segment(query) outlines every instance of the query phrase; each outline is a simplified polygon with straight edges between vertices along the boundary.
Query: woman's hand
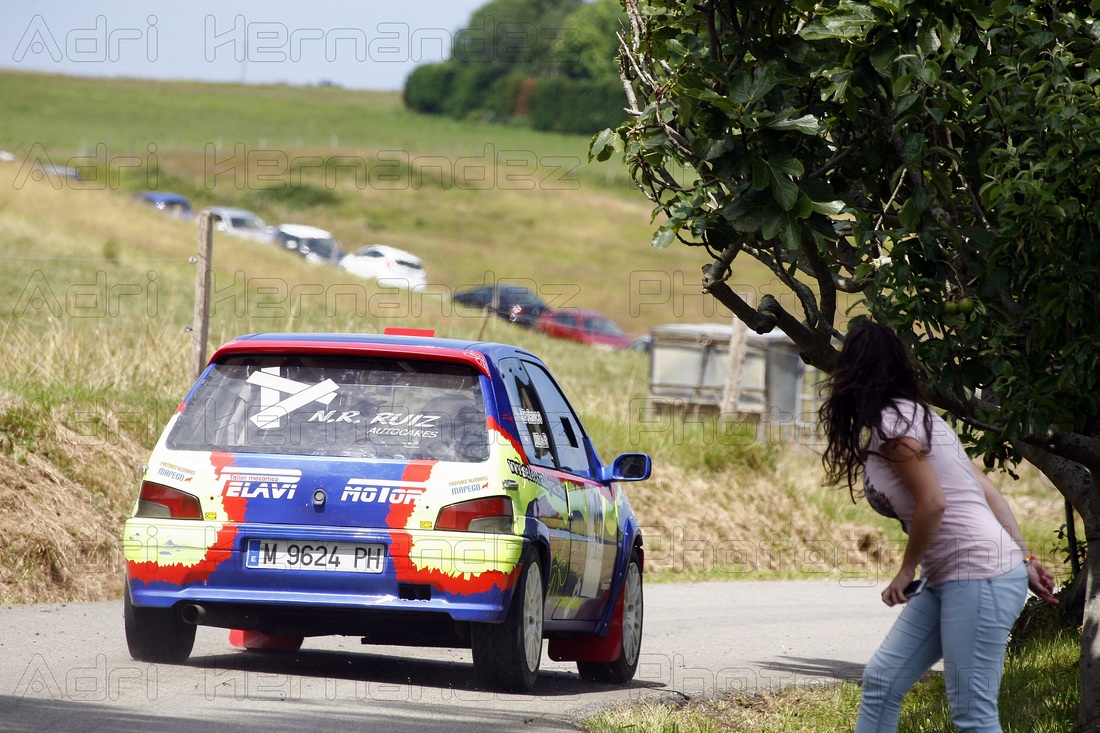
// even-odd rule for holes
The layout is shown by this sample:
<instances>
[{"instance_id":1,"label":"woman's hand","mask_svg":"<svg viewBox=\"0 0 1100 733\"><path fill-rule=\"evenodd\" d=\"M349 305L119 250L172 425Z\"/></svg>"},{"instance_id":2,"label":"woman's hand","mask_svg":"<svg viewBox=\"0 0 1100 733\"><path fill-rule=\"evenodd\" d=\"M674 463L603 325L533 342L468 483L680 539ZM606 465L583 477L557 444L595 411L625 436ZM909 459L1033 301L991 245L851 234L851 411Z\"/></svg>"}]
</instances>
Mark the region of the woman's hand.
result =
<instances>
[{"instance_id":1,"label":"woman's hand","mask_svg":"<svg viewBox=\"0 0 1100 733\"><path fill-rule=\"evenodd\" d=\"M914 579L915 575L914 571L908 570L903 567L882 593L881 596L884 603L888 606L907 603L908 599L905 595L904 590Z\"/></svg>"},{"instance_id":2,"label":"woman's hand","mask_svg":"<svg viewBox=\"0 0 1100 733\"><path fill-rule=\"evenodd\" d=\"M1033 559L1030 563L1026 564L1029 588L1038 597L1043 601L1048 603L1058 605L1059 601L1053 594L1054 583L1053 576L1038 560Z\"/></svg>"}]
</instances>

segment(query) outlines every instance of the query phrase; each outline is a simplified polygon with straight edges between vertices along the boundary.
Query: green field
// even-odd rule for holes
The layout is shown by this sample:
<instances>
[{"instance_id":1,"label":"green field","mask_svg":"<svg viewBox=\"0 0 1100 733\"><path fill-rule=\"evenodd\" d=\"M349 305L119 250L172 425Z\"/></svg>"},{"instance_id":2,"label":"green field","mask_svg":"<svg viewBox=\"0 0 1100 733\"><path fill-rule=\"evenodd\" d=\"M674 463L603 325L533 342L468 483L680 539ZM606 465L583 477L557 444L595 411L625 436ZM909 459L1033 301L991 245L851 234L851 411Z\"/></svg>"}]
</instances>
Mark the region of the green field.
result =
<instances>
[{"instance_id":1,"label":"green field","mask_svg":"<svg viewBox=\"0 0 1100 733\"><path fill-rule=\"evenodd\" d=\"M381 290L332 268L316 267L274 247L218 236L215 240L210 348L240 333L256 331L378 331L390 325L429 327L442 336L510 341L540 354L559 377L605 457L624 450L646 450L656 459L654 480L632 487L632 500L647 531L647 570L655 577L885 577L893 574L900 531L840 490L822 488L819 460L812 450L745 439L708 422L644 424L638 413L647 393L648 359L638 352L608 353L546 338L453 306L448 295L457 287L496 279L529 283L555 305L594 308L611 314L633 336L661 322L727 321L697 284L705 253L678 245L663 251L650 248L650 205L629 184L620 163L586 164L587 140L409 114L395 95L327 89L101 80L0 73L0 146L17 160L0 164L0 326L4 350L0 382L0 603L117 597L122 584L117 537L135 494L135 472L193 378L191 333L197 233L196 223L167 218L131 198L149 185L186 194L198 205L242 205L273 223L294 221L330 228L347 250L376 241L409 249L424 258L432 285L423 295ZM1061 518L1060 497L1031 473L1008 489L1037 554L1048 553ZM32 173L33 160L81 167L90 180L74 182ZM737 272L738 289L762 295L771 280L762 267ZM729 541L756 548L749 561L722 554Z\"/></svg>"}]
</instances>

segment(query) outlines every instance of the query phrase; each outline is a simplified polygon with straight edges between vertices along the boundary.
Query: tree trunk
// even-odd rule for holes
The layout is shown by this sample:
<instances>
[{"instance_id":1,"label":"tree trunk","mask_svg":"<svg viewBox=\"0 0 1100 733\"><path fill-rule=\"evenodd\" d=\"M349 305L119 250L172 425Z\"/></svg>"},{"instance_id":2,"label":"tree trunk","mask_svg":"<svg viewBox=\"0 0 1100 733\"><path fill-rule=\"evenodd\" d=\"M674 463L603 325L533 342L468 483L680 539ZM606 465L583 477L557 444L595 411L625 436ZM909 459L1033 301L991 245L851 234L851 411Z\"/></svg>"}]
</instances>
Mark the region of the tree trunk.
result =
<instances>
[{"instance_id":1,"label":"tree trunk","mask_svg":"<svg viewBox=\"0 0 1100 733\"><path fill-rule=\"evenodd\" d=\"M1078 723L1074 733L1100 733L1100 511L1100 461L1090 461L1089 467L1045 451L1035 446L1019 442L1013 442L1023 457L1038 468L1073 506L1082 517L1086 539L1087 557L1082 571L1085 575L1085 594L1081 644Z\"/></svg>"},{"instance_id":2,"label":"tree trunk","mask_svg":"<svg viewBox=\"0 0 1100 733\"><path fill-rule=\"evenodd\" d=\"M1080 704L1077 729L1077 733L1100 733L1100 522L1094 511L1083 515L1087 546L1087 557L1083 570L1086 574L1086 593L1081 640L1080 683Z\"/></svg>"}]
</instances>

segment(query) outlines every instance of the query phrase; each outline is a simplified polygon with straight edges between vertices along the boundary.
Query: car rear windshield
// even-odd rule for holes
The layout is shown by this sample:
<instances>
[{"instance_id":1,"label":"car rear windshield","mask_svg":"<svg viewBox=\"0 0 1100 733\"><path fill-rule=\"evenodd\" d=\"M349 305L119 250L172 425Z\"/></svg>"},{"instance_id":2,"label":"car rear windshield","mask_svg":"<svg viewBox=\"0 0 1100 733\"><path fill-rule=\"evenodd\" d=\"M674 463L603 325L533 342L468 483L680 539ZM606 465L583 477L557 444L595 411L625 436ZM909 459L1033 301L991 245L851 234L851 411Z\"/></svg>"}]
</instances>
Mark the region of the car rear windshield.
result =
<instances>
[{"instance_id":1,"label":"car rear windshield","mask_svg":"<svg viewBox=\"0 0 1100 733\"><path fill-rule=\"evenodd\" d=\"M415 360L346 358L306 355L267 355L231 358L214 366L198 387L166 440L170 449L409 460L438 460L476 462L488 459L488 436L479 372L467 365Z\"/></svg>"}]
</instances>

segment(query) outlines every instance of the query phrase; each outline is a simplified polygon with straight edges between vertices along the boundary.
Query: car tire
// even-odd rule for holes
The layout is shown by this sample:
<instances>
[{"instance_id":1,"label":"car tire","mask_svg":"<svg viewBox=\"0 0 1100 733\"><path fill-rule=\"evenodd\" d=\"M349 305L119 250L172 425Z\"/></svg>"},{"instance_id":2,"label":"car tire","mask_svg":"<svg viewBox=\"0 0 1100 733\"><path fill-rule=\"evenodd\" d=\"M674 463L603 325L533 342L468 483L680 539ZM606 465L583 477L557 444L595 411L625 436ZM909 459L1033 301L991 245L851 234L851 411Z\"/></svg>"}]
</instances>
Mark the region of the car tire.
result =
<instances>
[{"instance_id":1,"label":"car tire","mask_svg":"<svg viewBox=\"0 0 1100 733\"><path fill-rule=\"evenodd\" d=\"M628 683L635 675L639 661L642 636L643 606L642 573L640 561L636 551L632 551L627 567L622 592L621 617L621 652L618 659L613 662L577 662L578 672L583 679L594 682L622 685Z\"/></svg>"},{"instance_id":2,"label":"car tire","mask_svg":"<svg viewBox=\"0 0 1100 733\"><path fill-rule=\"evenodd\" d=\"M471 632L471 643L475 673L482 686L504 692L528 692L532 690L538 675L542 653L545 598L541 567L536 558L526 563L513 594L507 617L503 623L474 623Z\"/></svg>"},{"instance_id":3,"label":"car tire","mask_svg":"<svg viewBox=\"0 0 1100 733\"><path fill-rule=\"evenodd\" d=\"M132 658L138 661L147 662L181 663L189 657L193 648L197 626L185 624L175 608L146 608L133 606L128 587L124 599L124 625L128 649Z\"/></svg>"}]
</instances>

